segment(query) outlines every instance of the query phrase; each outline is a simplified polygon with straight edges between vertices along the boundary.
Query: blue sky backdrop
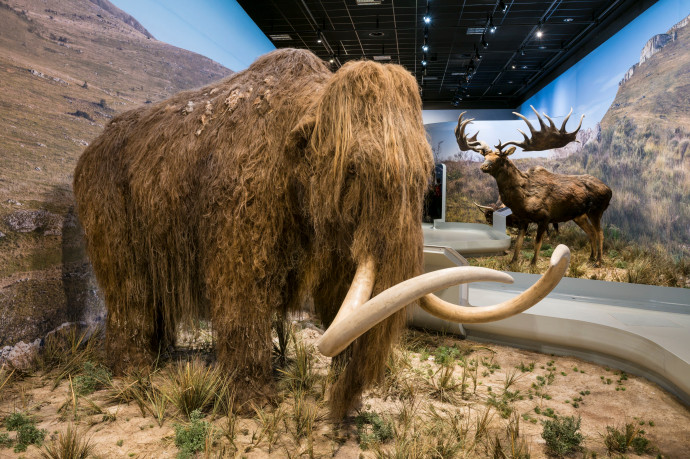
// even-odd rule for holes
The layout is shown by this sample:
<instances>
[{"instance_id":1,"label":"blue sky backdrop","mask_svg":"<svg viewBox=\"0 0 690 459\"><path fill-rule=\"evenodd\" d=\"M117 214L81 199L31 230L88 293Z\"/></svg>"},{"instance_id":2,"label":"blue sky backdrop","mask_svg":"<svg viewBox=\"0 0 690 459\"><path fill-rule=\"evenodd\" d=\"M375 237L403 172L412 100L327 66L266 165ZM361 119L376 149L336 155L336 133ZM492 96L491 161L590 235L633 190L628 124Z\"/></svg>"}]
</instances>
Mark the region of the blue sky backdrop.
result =
<instances>
[{"instance_id":1,"label":"blue sky backdrop","mask_svg":"<svg viewBox=\"0 0 690 459\"><path fill-rule=\"evenodd\" d=\"M235 71L244 70L259 56L276 48L249 17L235 0L111 0L111 2L137 19L156 39L203 55Z\"/></svg>"}]
</instances>

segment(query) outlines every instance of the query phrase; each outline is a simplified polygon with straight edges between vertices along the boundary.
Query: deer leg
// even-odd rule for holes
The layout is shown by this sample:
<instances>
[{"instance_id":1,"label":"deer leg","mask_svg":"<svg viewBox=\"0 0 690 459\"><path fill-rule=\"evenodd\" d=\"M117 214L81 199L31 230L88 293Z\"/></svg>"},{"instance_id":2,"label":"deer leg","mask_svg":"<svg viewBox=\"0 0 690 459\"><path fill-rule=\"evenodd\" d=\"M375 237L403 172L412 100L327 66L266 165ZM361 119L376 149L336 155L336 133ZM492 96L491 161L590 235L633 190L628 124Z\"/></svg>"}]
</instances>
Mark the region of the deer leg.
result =
<instances>
[{"instance_id":1,"label":"deer leg","mask_svg":"<svg viewBox=\"0 0 690 459\"><path fill-rule=\"evenodd\" d=\"M548 222L538 222L537 234L534 246L534 254L530 264L534 267L536 265L540 249L543 241L544 235L546 231L548 226Z\"/></svg>"},{"instance_id":2,"label":"deer leg","mask_svg":"<svg viewBox=\"0 0 690 459\"><path fill-rule=\"evenodd\" d=\"M597 267L601 265L603 253L603 229L601 226L601 213L596 213L588 215L588 216L592 226L596 239L597 246L596 251L596 265Z\"/></svg>"},{"instance_id":3,"label":"deer leg","mask_svg":"<svg viewBox=\"0 0 690 459\"><path fill-rule=\"evenodd\" d=\"M519 252L520 252L523 242L525 234L527 229L527 225L522 225L519 227L519 231L517 239L515 245L514 253L510 263L513 263L517 261Z\"/></svg>"},{"instance_id":4,"label":"deer leg","mask_svg":"<svg viewBox=\"0 0 690 459\"><path fill-rule=\"evenodd\" d=\"M597 237L596 232L594 226L590 222L586 214L580 216L573 219L578 226L586 233L590 241L591 248L590 257L590 261L594 261L595 259Z\"/></svg>"}]
</instances>

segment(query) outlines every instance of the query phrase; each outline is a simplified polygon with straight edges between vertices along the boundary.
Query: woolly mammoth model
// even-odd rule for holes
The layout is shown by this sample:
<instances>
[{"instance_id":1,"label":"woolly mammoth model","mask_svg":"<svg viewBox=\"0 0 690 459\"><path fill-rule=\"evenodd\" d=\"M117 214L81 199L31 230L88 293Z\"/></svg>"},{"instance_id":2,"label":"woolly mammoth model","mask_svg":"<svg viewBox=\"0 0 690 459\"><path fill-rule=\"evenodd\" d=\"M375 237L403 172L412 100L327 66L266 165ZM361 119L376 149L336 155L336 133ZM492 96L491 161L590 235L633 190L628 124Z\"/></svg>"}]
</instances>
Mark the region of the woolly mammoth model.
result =
<instances>
[{"instance_id":1,"label":"woolly mammoth model","mask_svg":"<svg viewBox=\"0 0 690 459\"><path fill-rule=\"evenodd\" d=\"M544 115L551 125L546 125L537 111L532 106L540 125L540 131L535 130L527 118L516 112L512 112L525 121L530 131L531 138L521 131L525 141L519 142L511 141L504 144L499 141L495 151L485 142L477 140L477 133L470 137L465 134L466 127L474 119L462 120L465 112L461 113L455 131L456 139L461 150L471 150L479 153L485 158L480 170L495 177L498 186L500 198L511 210L519 224L519 232L511 262L517 260L529 222L534 222L538 225L533 257L530 263L535 266L543 239L549 223L555 224L572 220L589 236L591 248L590 260L595 261L597 266L601 263L603 248L603 230L601 226L601 218L612 197L612 190L600 180L590 175L568 175L551 173L541 166L534 167L525 172L518 169L508 157L513 154L517 145L525 151L539 151L563 147L576 139L576 135L582 125L583 114L576 131L566 132L566 124L572 113L572 108L559 130L548 115ZM504 151L509 144L513 146Z\"/></svg>"},{"instance_id":2,"label":"woolly mammoth model","mask_svg":"<svg viewBox=\"0 0 690 459\"><path fill-rule=\"evenodd\" d=\"M509 303L485 308L459 308L428 294L456 283L478 280L510 281L510 275L481 268L456 269L418 277L423 270L422 201L433 159L421 119L421 103L415 79L399 65L381 65L370 61L350 62L333 74L320 59L307 51L280 49L262 57L244 71L202 89L182 93L155 105L132 110L113 119L103 134L86 149L76 168L74 186L80 217L86 232L89 253L107 304L106 345L114 370L151 361L160 350L174 344L177 327L205 317L211 319L218 362L232 373L242 400L261 393L271 383L271 326L312 296L319 319L329 327L316 346L324 355L335 356L339 375L330 392L332 415L341 417L365 389L382 375L391 345L405 323L404 307L423 296L423 306L435 315L470 322L494 320L522 311L545 296L563 274L568 261L567 247L558 250L552 267L532 289Z\"/></svg>"}]
</instances>

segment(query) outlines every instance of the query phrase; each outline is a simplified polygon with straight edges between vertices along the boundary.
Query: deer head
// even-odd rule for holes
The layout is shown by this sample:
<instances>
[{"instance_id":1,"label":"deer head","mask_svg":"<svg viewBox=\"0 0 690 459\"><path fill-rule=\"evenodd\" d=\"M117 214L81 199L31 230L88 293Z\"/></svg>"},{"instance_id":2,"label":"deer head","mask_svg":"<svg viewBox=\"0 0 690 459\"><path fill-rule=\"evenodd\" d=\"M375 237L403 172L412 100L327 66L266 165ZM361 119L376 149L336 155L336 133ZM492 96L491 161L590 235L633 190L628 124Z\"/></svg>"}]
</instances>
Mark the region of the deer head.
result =
<instances>
[{"instance_id":1,"label":"deer head","mask_svg":"<svg viewBox=\"0 0 690 459\"><path fill-rule=\"evenodd\" d=\"M511 141L504 144L499 141L494 150L484 142L477 139L478 132L469 138L464 130L474 119L463 120L464 112L460 114L455 131L456 139L461 150L471 150L481 154L485 159L481 167L482 172L492 173L498 169L502 162L506 161L508 156L514 153L517 145L525 151L540 151L562 147L576 140L576 136L581 127L584 115L580 118L580 122L576 130L572 132L567 132L566 125L572 113L572 107L559 129L550 117L544 113L544 117L550 122L548 127L536 109L531 106L537 117L541 130L536 130L526 117L519 113L512 113L524 120L530 131L531 138L522 131L518 129L525 139L521 142ZM509 145L513 145L505 151L503 149Z\"/></svg>"}]
</instances>

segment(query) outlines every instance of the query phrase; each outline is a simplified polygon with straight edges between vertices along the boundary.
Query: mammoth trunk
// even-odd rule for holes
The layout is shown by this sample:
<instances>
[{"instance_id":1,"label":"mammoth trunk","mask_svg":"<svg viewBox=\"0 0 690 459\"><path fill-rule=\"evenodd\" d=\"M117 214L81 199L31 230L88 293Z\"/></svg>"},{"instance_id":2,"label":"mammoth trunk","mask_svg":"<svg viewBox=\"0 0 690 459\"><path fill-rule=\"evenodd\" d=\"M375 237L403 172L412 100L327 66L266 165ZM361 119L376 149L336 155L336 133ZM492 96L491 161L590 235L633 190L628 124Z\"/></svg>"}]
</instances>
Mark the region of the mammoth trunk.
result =
<instances>
[{"instance_id":1,"label":"mammoth trunk","mask_svg":"<svg viewBox=\"0 0 690 459\"><path fill-rule=\"evenodd\" d=\"M305 187L308 191L308 214L313 224L315 261L322 276L314 289L315 305L324 324L331 324L347 293L357 267L373 259L375 277L372 296L421 273L423 248L421 225L423 195L432 166L432 157L421 117L421 102L414 78L400 66L380 66L372 62L353 62L345 65L330 79L316 108L306 149L314 172ZM331 392L331 404L335 418L343 415L358 398L362 390L380 378L383 373L390 349L405 323L404 311L400 311L375 326L352 343L334 362L341 370Z\"/></svg>"}]
</instances>

